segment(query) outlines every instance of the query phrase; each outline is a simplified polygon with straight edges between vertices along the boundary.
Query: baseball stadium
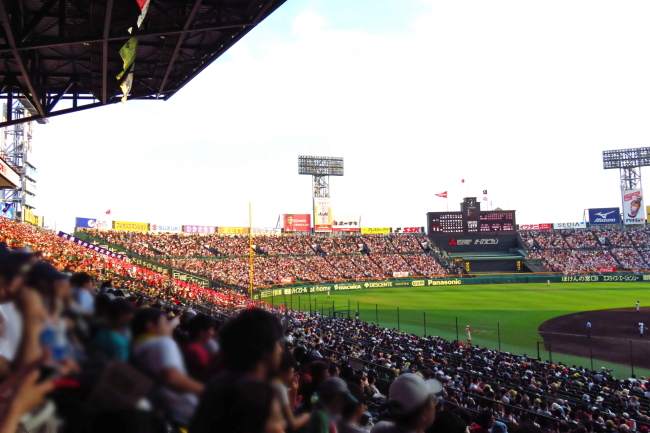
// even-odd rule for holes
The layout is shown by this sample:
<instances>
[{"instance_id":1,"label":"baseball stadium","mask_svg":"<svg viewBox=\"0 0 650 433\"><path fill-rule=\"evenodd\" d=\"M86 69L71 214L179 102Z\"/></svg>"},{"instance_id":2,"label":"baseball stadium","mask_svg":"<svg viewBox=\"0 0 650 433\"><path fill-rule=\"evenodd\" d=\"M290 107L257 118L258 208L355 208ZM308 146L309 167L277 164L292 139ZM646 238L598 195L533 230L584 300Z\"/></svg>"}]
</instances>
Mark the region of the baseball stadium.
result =
<instances>
[{"instance_id":1,"label":"baseball stadium","mask_svg":"<svg viewBox=\"0 0 650 433\"><path fill-rule=\"evenodd\" d=\"M441 14L454 23L472 22L470 11L436 1L413 5L345 5L351 18L326 28L331 6L320 0L297 6L283 0L0 0L0 317L0 432L293 433L647 433L650 429L650 207L644 201L641 170L650 165L650 147L616 145L566 150L566 143L557 144L552 170L542 166L552 152L537 144L518 147L514 157L495 143L506 135L487 129L488 144L463 144L466 154L451 153L457 143L440 141L415 127L427 86L413 90L423 50L408 51L425 39L433 47L459 36L429 16ZM325 127L313 128L312 119L340 134L337 124L346 124L357 138L374 128L378 137L425 135L425 139L406 144L338 143L333 156L321 143L332 139ZM587 182L552 193L553 203L476 187L481 181L511 191L550 190L593 172L606 173L608 192L593 192ZM457 40L465 58L482 58L476 47L493 33L514 40L509 31L488 27L469 43ZM592 38L598 38L602 19L623 27L642 14L629 4L621 21L601 5ZM374 99L378 85L368 84L369 94L353 95L377 74L380 85L400 87L392 104ZM440 109L477 122L507 98L500 94L476 114L466 107ZM520 2L517 19L492 16L491 21L503 26L520 19L538 23L540 11ZM365 123L361 113L377 105L394 117ZM326 60L309 57L332 43L337 52ZM387 45L395 52L394 70L383 62ZM462 171L487 180L450 181ZM502 73L471 66L497 82ZM321 102L332 117L311 115ZM589 119L592 129L619 127ZM349 90L355 67L365 71ZM277 136L277 118L291 134ZM399 145L413 158L393 155ZM277 76L290 76L287 90ZM207 148L231 147L218 155ZM558 50L569 41L554 40ZM76 139L89 143L75 149Z\"/></svg>"}]
</instances>

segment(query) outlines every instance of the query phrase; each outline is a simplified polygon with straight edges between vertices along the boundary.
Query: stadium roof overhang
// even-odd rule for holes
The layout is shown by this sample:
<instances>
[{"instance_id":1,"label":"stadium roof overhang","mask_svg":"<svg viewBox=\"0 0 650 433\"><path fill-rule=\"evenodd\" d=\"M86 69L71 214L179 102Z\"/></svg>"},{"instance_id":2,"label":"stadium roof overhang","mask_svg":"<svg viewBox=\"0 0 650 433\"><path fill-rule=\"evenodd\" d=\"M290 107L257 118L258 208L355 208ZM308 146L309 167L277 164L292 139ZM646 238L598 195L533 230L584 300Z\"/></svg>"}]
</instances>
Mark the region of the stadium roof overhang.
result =
<instances>
[{"instance_id":1,"label":"stadium roof overhang","mask_svg":"<svg viewBox=\"0 0 650 433\"><path fill-rule=\"evenodd\" d=\"M138 3L144 4L145 0L0 0L0 97L9 103L19 99L27 109L26 117L19 119L8 118L5 112L0 120L0 127L32 120L44 122L49 117L119 102L123 93L117 77L124 68L124 61L119 51L130 38L137 37L138 41L130 99L168 99L287 0L150 0L148 11L139 29L136 24L141 13Z\"/></svg>"},{"instance_id":2,"label":"stadium roof overhang","mask_svg":"<svg viewBox=\"0 0 650 433\"><path fill-rule=\"evenodd\" d=\"M0 160L0 189L4 189L8 188L12 189L21 188L20 176L18 173L2 160Z\"/></svg>"}]
</instances>

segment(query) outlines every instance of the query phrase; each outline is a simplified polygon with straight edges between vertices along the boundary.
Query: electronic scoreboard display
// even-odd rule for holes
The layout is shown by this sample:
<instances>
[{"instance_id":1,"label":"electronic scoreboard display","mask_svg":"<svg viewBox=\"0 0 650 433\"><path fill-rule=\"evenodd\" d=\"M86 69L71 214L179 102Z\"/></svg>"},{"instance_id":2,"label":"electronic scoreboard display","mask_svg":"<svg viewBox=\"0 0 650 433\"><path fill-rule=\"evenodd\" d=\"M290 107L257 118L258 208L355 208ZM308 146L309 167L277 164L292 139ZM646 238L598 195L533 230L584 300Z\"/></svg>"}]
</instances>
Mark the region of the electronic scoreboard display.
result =
<instances>
[{"instance_id":1,"label":"electronic scoreboard display","mask_svg":"<svg viewBox=\"0 0 650 433\"><path fill-rule=\"evenodd\" d=\"M428 212L428 225L429 233L434 234L478 234L482 233L489 234L503 233L506 234L515 233L516 222L515 221L515 211L480 211L480 205L475 198L466 198L461 205L461 212Z\"/></svg>"}]
</instances>

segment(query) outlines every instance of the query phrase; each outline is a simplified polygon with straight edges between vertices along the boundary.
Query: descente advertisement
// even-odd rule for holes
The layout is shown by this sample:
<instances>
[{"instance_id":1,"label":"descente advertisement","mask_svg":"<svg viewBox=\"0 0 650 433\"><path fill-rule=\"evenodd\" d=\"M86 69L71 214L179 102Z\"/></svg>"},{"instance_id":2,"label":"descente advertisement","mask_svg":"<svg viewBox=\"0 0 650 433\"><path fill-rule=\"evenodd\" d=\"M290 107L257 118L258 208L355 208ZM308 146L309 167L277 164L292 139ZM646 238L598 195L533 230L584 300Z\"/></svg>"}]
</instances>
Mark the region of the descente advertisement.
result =
<instances>
[{"instance_id":1,"label":"descente advertisement","mask_svg":"<svg viewBox=\"0 0 650 433\"><path fill-rule=\"evenodd\" d=\"M345 283L296 287L260 290L258 294L254 295L254 299L274 297L275 296L308 294L313 293L323 293L341 291L382 288L405 287L418 287L445 286L462 285L462 279L433 280L427 279L420 280L398 281L384 281Z\"/></svg>"}]
</instances>

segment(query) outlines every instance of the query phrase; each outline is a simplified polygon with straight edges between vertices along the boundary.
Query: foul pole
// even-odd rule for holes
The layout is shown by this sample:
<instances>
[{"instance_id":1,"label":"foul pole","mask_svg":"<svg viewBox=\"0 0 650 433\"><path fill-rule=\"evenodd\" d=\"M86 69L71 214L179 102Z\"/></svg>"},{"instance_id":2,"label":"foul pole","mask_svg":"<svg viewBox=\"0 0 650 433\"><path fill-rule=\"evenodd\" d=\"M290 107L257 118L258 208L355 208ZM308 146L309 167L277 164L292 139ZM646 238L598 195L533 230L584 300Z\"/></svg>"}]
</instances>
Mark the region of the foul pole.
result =
<instances>
[{"instance_id":1,"label":"foul pole","mask_svg":"<svg viewBox=\"0 0 650 433\"><path fill-rule=\"evenodd\" d=\"M253 299L254 279L254 268L253 245L252 217L252 202L249 202L249 295L251 300Z\"/></svg>"}]
</instances>

